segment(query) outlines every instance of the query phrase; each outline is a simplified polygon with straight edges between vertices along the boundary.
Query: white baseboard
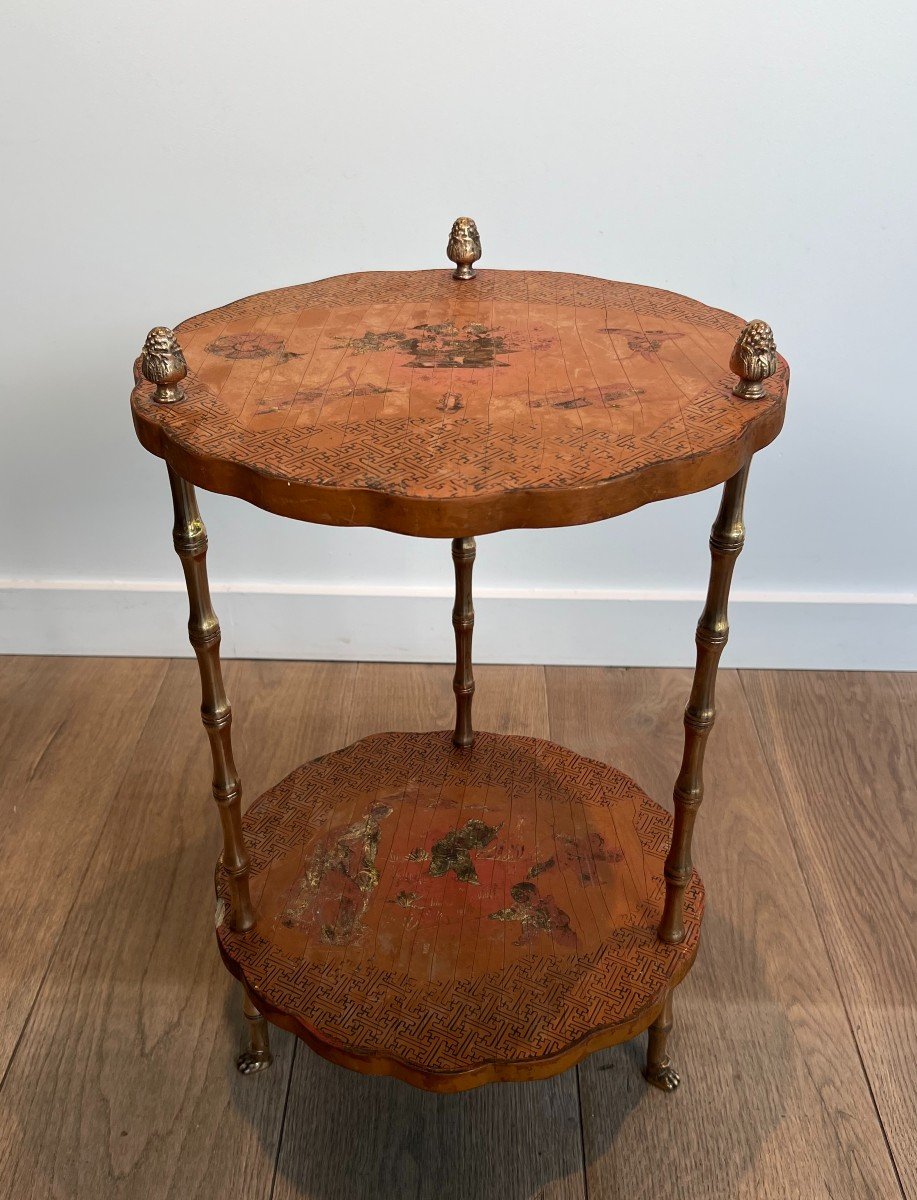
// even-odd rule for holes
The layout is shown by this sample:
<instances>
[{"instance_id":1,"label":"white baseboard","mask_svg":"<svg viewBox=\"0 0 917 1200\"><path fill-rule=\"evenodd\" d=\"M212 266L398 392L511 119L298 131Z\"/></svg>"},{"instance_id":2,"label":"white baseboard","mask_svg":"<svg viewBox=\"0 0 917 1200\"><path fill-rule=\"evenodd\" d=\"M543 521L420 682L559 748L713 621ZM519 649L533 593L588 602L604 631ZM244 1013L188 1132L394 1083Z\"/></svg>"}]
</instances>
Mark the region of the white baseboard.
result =
<instances>
[{"instance_id":1,"label":"white baseboard","mask_svg":"<svg viewBox=\"0 0 917 1200\"><path fill-rule=\"evenodd\" d=\"M408 588L216 584L212 591L223 631L225 657L344 660L448 662L453 655L450 591L444 588ZM483 663L545 663L574 665L683 666L693 662L693 631L703 598L692 593L559 589L481 589L476 594L475 661ZM737 591L730 604L731 638L723 665L755 668L917 670L917 596L912 594L756 593ZM184 656L190 653L186 637L186 599L180 583L156 583L0 580L0 654Z\"/></svg>"}]
</instances>

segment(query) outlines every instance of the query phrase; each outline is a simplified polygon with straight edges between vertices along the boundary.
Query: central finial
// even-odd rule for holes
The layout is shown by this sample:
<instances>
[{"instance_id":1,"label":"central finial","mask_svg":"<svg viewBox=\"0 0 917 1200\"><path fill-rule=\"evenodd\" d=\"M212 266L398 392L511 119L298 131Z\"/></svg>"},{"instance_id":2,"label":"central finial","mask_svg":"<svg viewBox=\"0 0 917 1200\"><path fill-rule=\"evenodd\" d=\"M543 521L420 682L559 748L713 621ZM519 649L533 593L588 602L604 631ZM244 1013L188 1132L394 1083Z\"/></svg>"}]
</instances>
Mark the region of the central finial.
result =
<instances>
[{"instance_id":1,"label":"central finial","mask_svg":"<svg viewBox=\"0 0 917 1200\"><path fill-rule=\"evenodd\" d=\"M479 234L474 219L467 217L458 217L453 224L447 247L447 257L457 265L452 278L459 280L468 280L476 277L472 265L480 259L482 252Z\"/></svg>"}]
</instances>

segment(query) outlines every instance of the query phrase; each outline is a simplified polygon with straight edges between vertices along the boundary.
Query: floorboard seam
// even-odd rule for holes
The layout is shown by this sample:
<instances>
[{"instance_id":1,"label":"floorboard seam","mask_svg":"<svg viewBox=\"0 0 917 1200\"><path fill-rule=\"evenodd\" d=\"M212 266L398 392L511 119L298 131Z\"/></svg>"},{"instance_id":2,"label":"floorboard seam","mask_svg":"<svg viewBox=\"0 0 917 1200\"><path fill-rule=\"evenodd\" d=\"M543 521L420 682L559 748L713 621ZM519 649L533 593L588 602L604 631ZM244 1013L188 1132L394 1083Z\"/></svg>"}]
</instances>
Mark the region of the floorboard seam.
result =
<instances>
[{"instance_id":1,"label":"floorboard seam","mask_svg":"<svg viewBox=\"0 0 917 1200\"><path fill-rule=\"evenodd\" d=\"M575 1071L579 1121L580 1143L583 1177L583 1190L584 1200L590 1200L590 1194L586 1155L584 1123L583 1117L582 1094L580 1075L580 1066L576 1064Z\"/></svg>"},{"instance_id":2,"label":"floorboard seam","mask_svg":"<svg viewBox=\"0 0 917 1200\"><path fill-rule=\"evenodd\" d=\"M590 1187L587 1163L580 1068L578 1063L574 1068L576 1085L579 1126L579 1135L583 1181L582 1186L584 1200L590 1200ZM555 740L555 735L551 719L551 697L548 674L548 670L543 664L541 668L545 697L545 709L548 727L547 731L549 739Z\"/></svg>"},{"instance_id":3,"label":"floorboard seam","mask_svg":"<svg viewBox=\"0 0 917 1200\"><path fill-rule=\"evenodd\" d=\"M130 768L136 748L147 726L150 716L164 684L168 670L168 660L164 666L159 684L150 701L146 716L135 740L134 749L126 761L124 769L117 784L112 790L107 812L101 821L94 842L86 855L84 869L73 889L74 904L79 896L105 831L112 807L120 793ZM14 1045L0 1079L0 1093L5 1084L37 1004L69 923L73 905L63 919L47 959L46 965Z\"/></svg>"},{"instance_id":4,"label":"floorboard seam","mask_svg":"<svg viewBox=\"0 0 917 1200\"><path fill-rule=\"evenodd\" d=\"M856 1033L852 1026L846 1004L842 996L841 1001L853 1034L854 1044L869 1093L886 1146L902 1199L907 1200L907 1196L898 1166L896 1158L873 1088L869 1073L862 1055Z\"/></svg>"},{"instance_id":5,"label":"floorboard seam","mask_svg":"<svg viewBox=\"0 0 917 1200\"><path fill-rule=\"evenodd\" d=\"M28 1027L35 1007L41 994L48 974L51 968L59 943L67 924L66 918L62 923L62 927L49 956L43 973L10 1055L0 1080L0 1093L1 1093L18 1052L21 1043Z\"/></svg>"},{"instance_id":6,"label":"floorboard seam","mask_svg":"<svg viewBox=\"0 0 917 1200\"><path fill-rule=\"evenodd\" d=\"M796 864L808 897L813 916L824 946L826 956L835 984L836 992L844 1013L863 1076L896 1180L902 1200L907 1199L896 1157L886 1130L843 991L840 985L837 968L831 950L831 944L823 925L820 911L812 891L807 873L804 869L784 803L781 784L775 776L770 759L765 748L755 711L745 686L745 671L739 670L738 675L755 734L771 781Z\"/></svg>"},{"instance_id":7,"label":"floorboard seam","mask_svg":"<svg viewBox=\"0 0 917 1200\"><path fill-rule=\"evenodd\" d=\"M280 1156L282 1151L287 1114L297 1054L300 1040L293 1035L294 1039L283 1109L281 1118L270 1188L268 1200L274 1200L275 1189L279 1167Z\"/></svg>"},{"instance_id":8,"label":"floorboard seam","mask_svg":"<svg viewBox=\"0 0 917 1200\"><path fill-rule=\"evenodd\" d=\"M268 1200L274 1200L275 1191L286 1124L290 1096L299 1046L299 1038L293 1035L293 1048L280 1126ZM355 702L359 668L361 664L357 663L351 673L351 682L348 699L344 702L347 710L346 719L342 722L346 739L350 732Z\"/></svg>"}]
</instances>

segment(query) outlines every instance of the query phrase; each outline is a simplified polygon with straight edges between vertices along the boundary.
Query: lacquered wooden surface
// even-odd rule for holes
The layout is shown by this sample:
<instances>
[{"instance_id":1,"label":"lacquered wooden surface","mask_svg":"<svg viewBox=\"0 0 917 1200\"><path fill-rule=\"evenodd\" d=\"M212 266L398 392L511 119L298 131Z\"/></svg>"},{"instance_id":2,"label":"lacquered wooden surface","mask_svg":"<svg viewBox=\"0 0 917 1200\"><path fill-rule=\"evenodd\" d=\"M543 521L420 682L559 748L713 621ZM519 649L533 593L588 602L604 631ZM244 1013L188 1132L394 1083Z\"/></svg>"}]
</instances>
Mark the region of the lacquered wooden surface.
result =
<instances>
[{"instance_id":1,"label":"lacquered wooden surface","mask_svg":"<svg viewBox=\"0 0 917 1200\"><path fill-rule=\"evenodd\" d=\"M238 989L213 951L213 905L208 873L220 845L209 797L209 762L191 696L197 683L194 662L172 664L165 679L145 679L136 660L0 660L0 815L15 837L5 843L0 905L8 913L27 895L58 922L32 943L23 930L0 956L0 991L11 996L0 1071L0 1194L28 1200L166 1200L212 1196L217 1175L223 1192L256 1200L525 1199L583 1200L587 1172L591 1200L788 1200L914 1199L912 1132L917 1122L907 1047L913 1036L917 977L905 934L884 916L909 911L917 782L912 752L917 675L742 674L750 709L735 671L720 673L722 715L708 758L710 797L694 851L710 887L701 955L678 994L670 1049L685 1081L677 1094L663 1098L641 1079L642 1042L609 1050L550 1080L442 1096L341 1070L280 1031L272 1031L276 1063L260 1077L239 1077L230 1062L242 1030ZM225 679L238 716L238 762L253 796L300 762L378 730L451 725L451 667L229 662ZM678 765L687 671L551 669L530 668L480 667L475 709L483 726L551 738L622 766L655 794L666 796ZM152 700L140 730L109 709L132 673ZM821 854L820 812L854 870L858 894L882 897L872 911L853 904L850 876ZM98 786L100 729L114 720L123 752L107 789ZM55 867L51 892L38 888L37 847ZM850 729L862 709L875 735L854 745ZM68 855L77 822L93 835L77 857ZM27 970L36 983L25 1002L18 990ZM769 701L759 706L752 692L759 681Z\"/></svg>"},{"instance_id":2,"label":"lacquered wooden surface","mask_svg":"<svg viewBox=\"0 0 917 1200\"><path fill-rule=\"evenodd\" d=\"M492 1080L544 1077L570 1065L590 1050L634 1036L653 1020L668 989L685 975L696 954L704 895L696 873L687 885L685 942L670 947L656 937L664 896L662 867L671 836L671 818L620 771L544 740L478 732L470 749L456 749L449 732L378 734L301 767L257 800L245 815L244 832L252 858L251 889L257 920L253 931L235 933L219 907L217 935L227 966L245 982L264 1016L297 1033L332 1060L372 1074L390 1073L430 1090L459 1090ZM230 898L221 881L221 907Z\"/></svg>"},{"instance_id":3,"label":"lacquered wooden surface","mask_svg":"<svg viewBox=\"0 0 917 1200\"><path fill-rule=\"evenodd\" d=\"M321 523L371 526L424 536L463 537L505 528L567 525L602 519L660 498L697 491L725 480L775 437L782 426L789 372L783 359L762 400L738 400L728 362L742 319L669 292L575 275L547 272L481 271L473 281L456 282L447 270L352 274L251 297L182 323L176 331L187 360L186 400L170 405L153 402L153 387L140 379L131 399L139 439L190 481L212 490L234 494L276 513Z\"/></svg>"}]
</instances>

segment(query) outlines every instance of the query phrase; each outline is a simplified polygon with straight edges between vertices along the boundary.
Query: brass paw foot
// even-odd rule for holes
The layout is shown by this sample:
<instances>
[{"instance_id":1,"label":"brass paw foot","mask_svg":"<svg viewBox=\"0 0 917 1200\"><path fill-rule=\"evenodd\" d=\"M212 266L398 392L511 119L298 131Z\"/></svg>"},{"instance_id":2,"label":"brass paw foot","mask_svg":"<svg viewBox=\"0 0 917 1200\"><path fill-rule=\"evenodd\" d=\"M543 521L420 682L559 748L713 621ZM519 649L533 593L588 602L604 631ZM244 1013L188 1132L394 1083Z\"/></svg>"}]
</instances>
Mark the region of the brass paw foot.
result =
<instances>
[{"instance_id":1,"label":"brass paw foot","mask_svg":"<svg viewBox=\"0 0 917 1200\"><path fill-rule=\"evenodd\" d=\"M236 1063L237 1070L244 1075L252 1074L267 1069L273 1061L273 1057L270 1051L258 1050L246 1050L237 1056Z\"/></svg>"},{"instance_id":2,"label":"brass paw foot","mask_svg":"<svg viewBox=\"0 0 917 1200\"><path fill-rule=\"evenodd\" d=\"M243 992L243 1011L247 1028L247 1048L240 1053L236 1060L237 1070L242 1074L247 1075L262 1071L269 1067L273 1058L270 1047L269 1032L267 1023L253 1003L247 992Z\"/></svg>"},{"instance_id":3,"label":"brass paw foot","mask_svg":"<svg viewBox=\"0 0 917 1200\"><path fill-rule=\"evenodd\" d=\"M680 1085L680 1077L678 1073L670 1063L667 1061L654 1067L648 1067L644 1069L644 1076L648 1083L661 1090L668 1092L674 1091Z\"/></svg>"}]
</instances>

